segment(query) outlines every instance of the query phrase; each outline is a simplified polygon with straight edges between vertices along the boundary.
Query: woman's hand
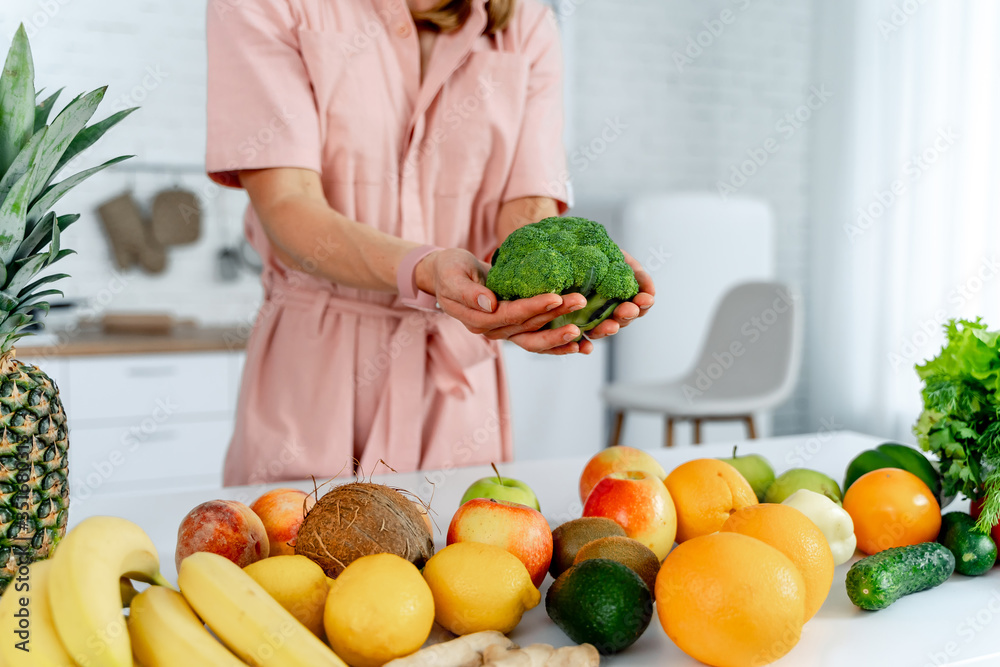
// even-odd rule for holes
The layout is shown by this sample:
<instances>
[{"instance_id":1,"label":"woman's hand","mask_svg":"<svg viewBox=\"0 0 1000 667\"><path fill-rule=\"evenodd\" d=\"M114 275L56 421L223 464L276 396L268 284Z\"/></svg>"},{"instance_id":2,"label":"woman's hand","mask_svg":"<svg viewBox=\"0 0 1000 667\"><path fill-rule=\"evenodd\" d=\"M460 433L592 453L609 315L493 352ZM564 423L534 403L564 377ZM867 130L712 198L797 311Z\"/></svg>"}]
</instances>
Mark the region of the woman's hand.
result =
<instances>
[{"instance_id":1,"label":"woman's hand","mask_svg":"<svg viewBox=\"0 0 1000 667\"><path fill-rule=\"evenodd\" d=\"M531 352L559 355L577 353L590 354L594 345L588 340L573 342L581 333L576 325L566 325L557 329L539 331L539 329L561 315L581 309L586 305L586 299L580 294L565 295L545 294L529 298L498 302L496 296L484 286L488 266L466 250L446 249L430 254L417 265L416 274L418 288L435 294L442 311L460 321L472 332L496 340L508 340Z\"/></svg>"},{"instance_id":2,"label":"woman's hand","mask_svg":"<svg viewBox=\"0 0 1000 667\"><path fill-rule=\"evenodd\" d=\"M587 333L587 337L593 339L599 339L616 333L636 319L645 315L654 303L655 287L651 277L648 272L644 270L640 263L623 250L622 252L626 261L633 270L639 286L639 292L631 301L620 304L615 310L612 316Z\"/></svg>"}]
</instances>

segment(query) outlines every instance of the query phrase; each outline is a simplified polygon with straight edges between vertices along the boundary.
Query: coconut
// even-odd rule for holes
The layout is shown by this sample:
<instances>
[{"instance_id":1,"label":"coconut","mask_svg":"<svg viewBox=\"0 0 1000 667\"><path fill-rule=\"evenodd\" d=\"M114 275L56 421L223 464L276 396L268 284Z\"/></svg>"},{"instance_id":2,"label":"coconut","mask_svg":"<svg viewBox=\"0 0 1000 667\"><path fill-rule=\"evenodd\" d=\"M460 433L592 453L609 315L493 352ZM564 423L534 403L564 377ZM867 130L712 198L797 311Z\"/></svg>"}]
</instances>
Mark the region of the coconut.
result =
<instances>
[{"instance_id":1,"label":"coconut","mask_svg":"<svg viewBox=\"0 0 1000 667\"><path fill-rule=\"evenodd\" d=\"M355 482L333 488L318 500L305 517L299 530L294 553L306 556L321 566L328 576L335 578L353 561L363 556L382 553L395 554L413 563L419 568L434 554L433 537L416 505L397 491L385 485L363 482Z\"/></svg>"}]
</instances>

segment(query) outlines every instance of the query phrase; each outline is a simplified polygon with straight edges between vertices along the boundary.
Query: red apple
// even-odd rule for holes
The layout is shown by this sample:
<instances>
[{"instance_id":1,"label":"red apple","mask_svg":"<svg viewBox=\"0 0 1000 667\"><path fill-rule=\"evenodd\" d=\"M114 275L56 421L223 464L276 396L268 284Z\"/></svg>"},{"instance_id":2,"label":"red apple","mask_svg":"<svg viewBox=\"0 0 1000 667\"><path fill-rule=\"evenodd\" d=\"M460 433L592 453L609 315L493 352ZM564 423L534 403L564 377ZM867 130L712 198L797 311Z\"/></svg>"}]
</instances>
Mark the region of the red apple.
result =
<instances>
[{"instance_id":1,"label":"red apple","mask_svg":"<svg viewBox=\"0 0 1000 667\"><path fill-rule=\"evenodd\" d=\"M584 517L603 517L612 519L624 528L628 537L638 540L650 548L662 562L672 548L676 534L677 520L673 501L663 481L658 477L642 471L624 471L612 473L600 480L589 495L583 511Z\"/></svg>"},{"instance_id":2,"label":"red apple","mask_svg":"<svg viewBox=\"0 0 1000 667\"><path fill-rule=\"evenodd\" d=\"M581 502L586 503L588 495L601 479L612 473L630 470L644 471L662 480L668 475L658 461L645 451L626 446L613 446L603 450L591 458L586 465L581 476L579 487Z\"/></svg>"},{"instance_id":3,"label":"red apple","mask_svg":"<svg viewBox=\"0 0 1000 667\"><path fill-rule=\"evenodd\" d=\"M280 488L265 493L251 504L250 509L261 519L267 534L270 548L268 556L287 555L294 555L294 542L305 515L315 503L315 497L303 491L289 488Z\"/></svg>"},{"instance_id":4,"label":"red apple","mask_svg":"<svg viewBox=\"0 0 1000 667\"><path fill-rule=\"evenodd\" d=\"M494 545L503 548L518 558L526 567L534 585L540 587L549 568L553 552L553 541L550 527L543 515L535 509L518 503L482 498L475 498L461 505L451 521L447 534L447 544L468 541Z\"/></svg>"},{"instance_id":5,"label":"red apple","mask_svg":"<svg viewBox=\"0 0 1000 667\"><path fill-rule=\"evenodd\" d=\"M269 543L266 530L260 518L248 507L240 502L225 500L212 500L197 506L184 517L179 528L174 561L179 569L181 561L194 552L211 552L222 556L242 567L267 557L269 553Z\"/></svg>"}]
</instances>

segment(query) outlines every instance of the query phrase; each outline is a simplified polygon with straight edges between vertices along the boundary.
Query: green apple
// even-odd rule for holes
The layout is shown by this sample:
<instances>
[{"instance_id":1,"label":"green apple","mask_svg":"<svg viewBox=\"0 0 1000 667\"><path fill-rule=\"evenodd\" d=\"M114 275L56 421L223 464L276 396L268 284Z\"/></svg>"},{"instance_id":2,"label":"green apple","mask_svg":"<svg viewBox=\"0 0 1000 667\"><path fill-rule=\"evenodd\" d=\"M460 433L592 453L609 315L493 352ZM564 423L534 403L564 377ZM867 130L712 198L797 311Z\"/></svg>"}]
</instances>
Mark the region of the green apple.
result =
<instances>
[{"instance_id":1,"label":"green apple","mask_svg":"<svg viewBox=\"0 0 1000 667\"><path fill-rule=\"evenodd\" d=\"M842 504L842 495L837 482L821 472L800 468L789 470L779 475L766 491L764 502L771 503L780 503L797 490L806 489L825 495L839 505Z\"/></svg>"},{"instance_id":2,"label":"green apple","mask_svg":"<svg viewBox=\"0 0 1000 667\"><path fill-rule=\"evenodd\" d=\"M471 500L477 498L482 498L506 501L522 504L540 511L539 503L535 494L529 486L523 482L515 479L501 477L494 464L493 466L496 476L479 479L468 488L461 499L460 506Z\"/></svg>"},{"instance_id":3,"label":"green apple","mask_svg":"<svg viewBox=\"0 0 1000 667\"><path fill-rule=\"evenodd\" d=\"M734 467L750 484L759 502L763 502L767 490L775 480L775 473L767 459L758 454L739 456L735 455L738 447L734 446L732 456L719 459Z\"/></svg>"}]
</instances>

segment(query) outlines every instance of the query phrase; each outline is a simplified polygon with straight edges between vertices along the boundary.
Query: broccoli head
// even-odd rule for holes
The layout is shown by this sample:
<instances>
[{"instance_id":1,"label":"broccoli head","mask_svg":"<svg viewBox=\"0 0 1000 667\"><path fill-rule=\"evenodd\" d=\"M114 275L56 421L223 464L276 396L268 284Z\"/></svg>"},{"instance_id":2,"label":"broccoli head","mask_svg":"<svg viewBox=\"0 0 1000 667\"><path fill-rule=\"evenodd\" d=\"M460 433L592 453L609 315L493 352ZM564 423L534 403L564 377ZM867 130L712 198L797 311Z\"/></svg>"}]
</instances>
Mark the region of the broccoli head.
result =
<instances>
[{"instance_id":1,"label":"broccoli head","mask_svg":"<svg viewBox=\"0 0 1000 667\"><path fill-rule=\"evenodd\" d=\"M513 300L548 293L564 294L579 293L587 298L587 305L581 310L561 316L549 324L547 328L556 328L569 324L576 324L582 332L589 331L610 316L619 304L635 296L639 289L633 272L619 248L599 223L579 217L552 217L520 228L511 233L493 255L491 268L485 285L502 300Z\"/></svg>"}]
</instances>

